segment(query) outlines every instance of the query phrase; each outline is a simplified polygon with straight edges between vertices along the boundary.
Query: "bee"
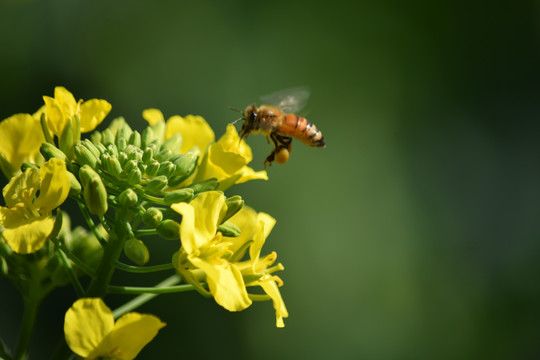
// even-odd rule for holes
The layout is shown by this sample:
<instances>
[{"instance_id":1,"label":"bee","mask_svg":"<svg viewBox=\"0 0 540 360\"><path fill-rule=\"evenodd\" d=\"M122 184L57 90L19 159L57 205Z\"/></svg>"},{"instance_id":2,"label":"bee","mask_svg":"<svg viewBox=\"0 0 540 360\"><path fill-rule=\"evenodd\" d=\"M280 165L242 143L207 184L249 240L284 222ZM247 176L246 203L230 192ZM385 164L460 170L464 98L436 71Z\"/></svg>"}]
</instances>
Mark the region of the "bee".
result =
<instances>
[{"instance_id":1,"label":"bee","mask_svg":"<svg viewBox=\"0 0 540 360\"><path fill-rule=\"evenodd\" d=\"M260 99L264 102L272 105L264 105L256 106L255 104L247 106L244 111L233 109L241 113L242 117L234 122L244 120L240 133L241 139L246 138L252 133L261 133L267 136L267 138L273 142L274 148L264 163L265 167L275 161L277 164L282 164L288 161L292 147L292 139L295 138L307 145L314 147L326 147L325 139L316 126L303 117L294 113L303 107L309 96L309 91L305 88L294 88L285 90L265 96Z\"/></svg>"}]
</instances>

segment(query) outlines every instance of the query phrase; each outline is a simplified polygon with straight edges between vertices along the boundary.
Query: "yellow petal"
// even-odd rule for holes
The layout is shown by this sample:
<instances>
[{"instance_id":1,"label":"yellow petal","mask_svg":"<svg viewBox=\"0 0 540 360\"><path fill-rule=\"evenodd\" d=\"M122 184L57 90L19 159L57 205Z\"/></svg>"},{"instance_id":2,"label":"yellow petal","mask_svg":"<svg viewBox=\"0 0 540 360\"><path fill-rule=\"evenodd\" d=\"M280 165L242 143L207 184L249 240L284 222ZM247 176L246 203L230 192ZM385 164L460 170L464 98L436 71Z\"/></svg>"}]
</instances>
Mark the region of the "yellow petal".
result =
<instances>
[{"instance_id":1,"label":"yellow petal","mask_svg":"<svg viewBox=\"0 0 540 360\"><path fill-rule=\"evenodd\" d=\"M72 351L85 358L89 356L112 330L114 326L114 320L112 312L105 304L101 298L83 298L76 301L65 314L64 330L66 341Z\"/></svg>"},{"instance_id":2,"label":"yellow petal","mask_svg":"<svg viewBox=\"0 0 540 360\"><path fill-rule=\"evenodd\" d=\"M242 171L241 174L240 178L236 181L236 184L238 184L246 182L250 180L262 179L263 180L268 180L268 176L266 171L264 170L256 172L251 168L246 166Z\"/></svg>"},{"instance_id":3,"label":"yellow petal","mask_svg":"<svg viewBox=\"0 0 540 360\"><path fill-rule=\"evenodd\" d=\"M164 119L163 115L161 111L157 109L151 108L152 109L148 109L144 110L142 115L143 117L149 124L151 126L160 121L164 121Z\"/></svg>"},{"instance_id":4,"label":"yellow petal","mask_svg":"<svg viewBox=\"0 0 540 360\"><path fill-rule=\"evenodd\" d=\"M251 149L244 140L240 140L240 137L236 129L232 124L227 124L226 132L218 141L222 146L225 151L229 152L233 152L243 157L246 164L252 161L252 153Z\"/></svg>"},{"instance_id":5,"label":"yellow petal","mask_svg":"<svg viewBox=\"0 0 540 360\"><path fill-rule=\"evenodd\" d=\"M63 112L66 117L70 117L78 113L78 105L76 100L72 94L64 87L59 86L55 87L54 96L55 99L59 105Z\"/></svg>"},{"instance_id":6,"label":"yellow petal","mask_svg":"<svg viewBox=\"0 0 540 360\"><path fill-rule=\"evenodd\" d=\"M231 242L230 250L236 253L238 249L248 241L252 240L257 224L257 214L255 210L248 206L244 206L240 211L228 220L230 222L239 227L241 231L240 235L236 237L226 238L226 241ZM238 254L238 259L242 259L242 254Z\"/></svg>"},{"instance_id":7,"label":"yellow petal","mask_svg":"<svg viewBox=\"0 0 540 360\"><path fill-rule=\"evenodd\" d=\"M205 151L209 144L215 140L215 136L213 131L204 118L200 116L188 115L184 117L176 115L167 120L166 124L165 141L178 132L182 135L183 141L181 146L180 153L184 153L197 146L201 152Z\"/></svg>"},{"instance_id":8,"label":"yellow petal","mask_svg":"<svg viewBox=\"0 0 540 360\"><path fill-rule=\"evenodd\" d=\"M109 113L111 109L111 104L104 100L96 99L92 99L82 103L80 111L80 120L81 132L84 133L89 132L95 129L104 119Z\"/></svg>"},{"instance_id":9,"label":"yellow petal","mask_svg":"<svg viewBox=\"0 0 540 360\"><path fill-rule=\"evenodd\" d=\"M224 260L218 261L205 261L204 259L189 257L188 255L189 260L197 267L205 272L209 288L217 303L229 311L240 311L245 309L251 305L251 301L248 296L240 269Z\"/></svg>"},{"instance_id":10,"label":"yellow petal","mask_svg":"<svg viewBox=\"0 0 540 360\"><path fill-rule=\"evenodd\" d=\"M64 202L68 196L71 182L64 161L54 158L42 165L40 173L41 182L40 189L40 193L34 204L35 208L39 209L41 214L47 214Z\"/></svg>"},{"instance_id":11,"label":"yellow petal","mask_svg":"<svg viewBox=\"0 0 540 360\"><path fill-rule=\"evenodd\" d=\"M254 242L250 247L250 256L252 263L254 267L257 265L262 247L264 244L266 239L275 225L276 220L268 214L260 212L257 217L257 227L254 234L253 238Z\"/></svg>"},{"instance_id":12,"label":"yellow petal","mask_svg":"<svg viewBox=\"0 0 540 360\"><path fill-rule=\"evenodd\" d=\"M284 323L283 318L288 318L288 313L278 287L273 277L269 275L264 275L259 281L259 285L262 287L266 294L272 298L274 307L276 312L276 326L281 328L284 327Z\"/></svg>"},{"instance_id":13,"label":"yellow petal","mask_svg":"<svg viewBox=\"0 0 540 360\"><path fill-rule=\"evenodd\" d=\"M28 254L39 250L44 244L53 229L54 223L52 216L28 218L25 215L23 207L16 207L12 208L0 207L0 225L6 228L1 234L8 245L14 252L22 254Z\"/></svg>"},{"instance_id":14,"label":"yellow petal","mask_svg":"<svg viewBox=\"0 0 540 360\"><path fill-rule=\"evenodd\" d=\"M99 356L110 357L119 360L130 360L135 358L145 345L147 345L157 334L158 330L167 325L159 320L160 319L152 315L131 312L119 318L116 322L113 329L102 342L100 346L93 351L88 358L95 358Z\"/></svg>"},{"instance_id":15,"label":"yellow petal","mask_svg":"<svg viewBox=\"0 0 540 360\"><path fill-rule=\"evenodd\" d=\"M41 127L40 121L34 118L29 114L16 114L0 122L0 151L13 169L18 170L24 161L36 163L41 157L39 150L42 143L45 139ZM8 178L14 174L8 174L8 171L2 169Z\"/></svg>"},{"instance_id":16,"label":"yellow petal","mask_svg":"<svg viewBox=\"0 0 540 360\"><path fill-rule=\"evenodd\" d=\"M64 113L60 105L56 99L46 96L42 96L45 103L45 110L47 117L47 125L50 131L53 135L60 136L67 122L67 117Z\"/></svg>"},{"instance_id":17,"label":"yellow petal","mask_svg":"<svg viewBox=\"0 0 540 360\"><path fill-rule=\"evenodd\" d=\"M8 207L13 207L20 203L24 204L28 207L32 207L34 197L40 186L40 179L39 170L34 168L28 168L25 172L10 179L10 182L4 187L3 192L4 198Z\"/></svg>"},{"instance_id":18,"label":"yellow petal","mask_svg":"<svg viewBox=\"0 0 540 360\"><path fill-rule=\"evenodd\" d=\"M189 255L207 244L215 237L218 225L226 212L225 198L224 194L214 191L203 192L188 204L184 203L172 204L171 208L183 216L180 226L180 236L183 247Z\"/></svg>"}]
</instances>

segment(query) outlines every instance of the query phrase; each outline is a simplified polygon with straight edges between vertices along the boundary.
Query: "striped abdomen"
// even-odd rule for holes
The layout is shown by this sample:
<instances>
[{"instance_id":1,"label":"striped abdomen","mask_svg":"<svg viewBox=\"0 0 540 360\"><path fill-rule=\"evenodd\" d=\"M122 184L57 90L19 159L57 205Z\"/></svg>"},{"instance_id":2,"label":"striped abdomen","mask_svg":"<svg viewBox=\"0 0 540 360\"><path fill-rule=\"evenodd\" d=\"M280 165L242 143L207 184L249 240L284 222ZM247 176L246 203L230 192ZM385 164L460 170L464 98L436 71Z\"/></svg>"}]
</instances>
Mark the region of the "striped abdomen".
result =
<instances>
[{"instance_id":1,"label":"striped abdomen","mask_svg":"<svg viewBox=\"0 0 540 360\"><path fill-rule=\"evenodd\" d=\"M322 134L315 125L311 123L306 119L300 116L293 114L287 114L282 117L281 123L277 131L281 134L288 136L291 136L298 139L309 146L318 147L326 147L325 140Z\"/></svg>"}]
</instances>

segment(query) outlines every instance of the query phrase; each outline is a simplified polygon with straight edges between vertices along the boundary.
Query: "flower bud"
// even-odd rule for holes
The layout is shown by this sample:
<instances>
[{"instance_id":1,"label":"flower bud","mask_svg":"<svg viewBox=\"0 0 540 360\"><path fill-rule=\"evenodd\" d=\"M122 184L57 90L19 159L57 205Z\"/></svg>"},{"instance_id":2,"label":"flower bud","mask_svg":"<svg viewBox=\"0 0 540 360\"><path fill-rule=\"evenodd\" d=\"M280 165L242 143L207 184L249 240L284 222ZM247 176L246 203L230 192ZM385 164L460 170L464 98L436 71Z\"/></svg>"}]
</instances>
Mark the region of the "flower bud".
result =
<instances>
[{"instance_id":1,"label":"flower bud","mask_svg":"<svg viewBox=\"0 0 540 360\"><path fill-rule=\"evenodd\" d=\"M159 170L160 164L157 160L152 160L147 166L146 170L146 174L149 176L155 176Z\"/></svg>"},{"instance_id":2,"label":"flower bud","mask_svg":"<svg viewBox=\"0 0 540 360\"><path fill-rule=\"evenodd\" d=\"M118 197L119 202L123 207L127 208L135 206L138 202L138 197L136 193L130 188L124 190Z\"/></svg>"},{"instance_id":3,"label":"flower bud","mask_svg":"<svg viewBox=\"0 0 540 360\"><path fill-rule=\"evenodd\" d=\"M41 155L42 154L47 161L51 159L51 158L55 158L66 161L67 159L66 154L64 153L53 145L47 142L43 142L40 148Z\"/></svg>"},{"instance_id":4,"label":"flower bud","mask_svg":"<svg viewBox=\"0 0 540 360\"><path fill-rule=\"evenodd\" d=\"M137 166L137 162L134 160L129 160L124 164L123 169L124 171L129 174L133 169L138 168Z\"/></svg>"},{"instance_id":5,"label":"flower bud","mask_svg":"<svg viewBox=\"0 0 540 360\"><path fill-rule=\"evenodd\" d=\"M148 146L154 139L154 133L151 127L147 127L142 133L141 138L141 145L144 147Z\"/></svg>"},{"instance_id":6,"label":"flower bud","mask_svg":"<svg viewBox=\"0 0 540 360\"><path fill-rule=\"evenodd\" d=\"M97 131L94 131L90 136L91 141L97 146L98 144L102 143L103 136L101 132Z\"/></svg>"},{"instance_id":7,"label":"flower bud","mask_svg":"<svg viewBox=\"0 0 540 360\"><path fill-rule=\"evenodd\" d=\"M167 149L171 150L172 155L173 154L177 154L180 150L182 142L182 138L181 134L178 132L171 137L161 145L161 150Z\"/></svg>"},{"instance_id":8,"label":"flower bud","mask_svg":"<svg viewBox=\"0 0 540 360\"><path fill-rule=\"evenodd\" d=\"M162 150L159 150L161 151L157 154L156 154L154 158L159 162L163 162L168 160L172 155L173 154L171 150L166 148Z\"/></svg>"},{"instance_id":9,"label":"flower bud","mask_svg":"<svg viewBox=\"0 0 540 360\"><path fill-rule=\"evenodd\" d=\"M68 176L70 180L70 189L69 194L70 196L74 196L78 195L81 191L81 185L77 179L76 179L75 175L70 172L68 172Z\"/></svg>"},{"instance_id":10,"label":"flower bud","mask_svg":"<svg viewBox=\"0 0 540 360\"><path fill-rule=\"evenodd\" d=\"M142 175L141 170L137 167L133 169L132 169L128 175L127 180L127 182L131 185L139 185L142 179Z\"/></svg>"},{"instance_id":11,"label":"flower bud","mask_svg":"<svg viewBox=\"0 0 540 360\"><path fill-rule=\"evenodd\" d=\"M149 258L149 252L145 244L140 240L134 238L126 241L124 245L124 254L132 261L136 264L140 266L144 265L148 262Z\"/></svg>"},{"instance_id":12,"label":"flower bud","mask_svg":"<svg viewBox=\"0 0 540 360\"><path fill-rule=\"evenodd\" d=\"M230 222L224 222L224 223L218 226L217 231L219 231L224 235L222 236L232 237L236 237L240 235L241 231L237 226Z\"/></svg>"},{"instance_id":13,"label":"flower bud","mask_svg":"<svg viewBox=\"0 0 540 360\"><path fill-rule=\"evenodd\" d=\"M126 138L122 137L118 137L118 133L117 136L116 145L119 151L123 151L127 146L127 142Z\"/></svg>"},{"instance_id":14,"label":"flower bud","mask_svg":"<svg viewBox=\"0 0 540 360\"><path fill-rule=\"evenodd\" d=\"M82 165L88 165L92 167L92 168L96 168L97 162L98 164L98 159L94 156L92 152L85 147L79 143L79 144L75 145L74 149L78 162Z\"/></svg>"},{"instance_id":15,"label":"flower bud","mask_svg":"<svg viewBox=\"0 0 540 360\"><path fill-rule=\"evenodd\" d=\"M132 152L128 154L128 159L130 160L134 160L138 163L141 159L142 157L142 153L140 149L136 148Z\"/></svg>"},{"instance_id":16,"label":"flower bud","mask_svg":"<svg viewBox=\"0 0 540 360\"><path fill-rule=\"evenodd\" d=\"M146 164L153 160L153 152L152 148L148 147L147 146L143 153L142 157L142 161Z\"/></svg>"},{"instance_id":17,"label":"flower bud","mask_svg":"<svg viewBox=\"0 0 540 360\"><path fill-rule=\"evenodd\" d=\"M94 156L99 159L101 155L101 153L99 149L88 139L85 139L80 143L84 146L90 151L91 151Z\"/></svg>"},{"instance_id":18,"label":"flower bud","mask_svg":"<svg viewBox=\"0 0 540 360\"><path fill-rule=\"evenodd\" d=\"M163 189L167 186L167 178L164 176L158 176L149 181L145 188L148 192L156 194L160 194Z\"/></svg>"},{"instance_id":19,"label":"flower bud","mask_svg":"<svg viewBox=\"0 0 540 360\"><path fill-rule=\"evenodd\" d=\"M186 202L188 202L192 200L194 196L194 192L193 189L188 188L184 188L184 189L175 190L167 193L165 194L164 199L165 204L169 206L175 203Z\"/></svg>"},{"instance_id":20,"label":"flower bud","mask_svg":"<svg viewBox=\"0 0 540 360\"><path fill-rule=\"evenodd\" d=\"M244 201L241 197L241 196L236 195L226 199L227 210L226 214L223 219L222 222L226 221L233 216L244 207Z\"/></svg>"},{"instance_id":21,"label":"flower bud","mask_svg":"<svg viewBox=\"0 0 540 360\"><path fill-rule=\"evenodd\" d=\"M129 239L134 237L134 236L131 225L127 220L117 220L116 223L115 230L118 236L122 238Z\"/></svg>"},{"instance_id":22,"label":"flower bud","mask_svg":"<svg viewBox=\"0 0 540 360\"><path fill-rule=\"evenodd\" d=\"M111 143L112 144L108 144L106 148L107 148L107 152L112 156L118 156L119 154L118 150L115 144Z\"/></svg>"},{"instance_id":23,"label":"flower bud","mask_svg":"<svg viewBox=\"0 0 540 360\"><path fill-rule=\"evenodd\" d=\"M94 177L99 177L95 170L88 165L83 165L79 170L79 178L83 187L86 187L90 179Z\"/></svg>"},{"instance_id":24,"label":"flower bud","mask_svg":"<svg viewBox=\"0 0 540 360\"><path fill-rule=\"evenodd\" d=\"M118 159L121 165L124 166L129 159L127 154L125 152L121 151L118 154Z\"/></svg>"},{"instance_id":25,"label":"flower bud","mask_svg":"<svg viewBox=\"0 0 540 360\"><path fill-rule=\"evenodd\" d=\"M163 175L167 177L167 178L172 175L172 174L176 168L176 166L170 162L168 161L166 161L160 164L160 166L159 171L158 169L157 175Z\"/></svg>"},{"instance_id":26,"label":"flower bud","mask_svg":"<svg viewBox=\"0 0 540 360\"><path fill-rule=\"evenodd\" d=\"M108 128L102 132L102 142L108 149L108 145L114 144L115 139L113 134L111 130Z\"/></svg>"},{"instance_id":27,"label":"flower bud","mask_svg":"<svg viewBox=\"0 0 540 360\"><path fill-rule=\"evenodd\" d=\"M185 176L185 178L189 177L193 172L196 168L199 156L198 152L190 152L192 151L186 153L175 159L173 162L176 166L176 170L174 172L173 176Z\"/></svg>"},{"instance_id":28,"label":"flower bud","mask_svg":"<svg viewBox=\"0 0 540 360\"><path fill-rule=\"evenodd\" d=\"M104 215L108 209L107 192L105 187L100 177L97 175L90 178L84 189L83 195L88 209L91 214L98 215Z\"/></svg>"},{"instance_id":29,"label":"flower bud","mask_svg":"<svg viewBox=\"0 0 540 360\"><path fill-rule=\"evenodd\" d=\"M68 118L59 139L59 147L70 159L73 153L73 146L75 142L74 137L72 119Z\"/></svg>"},{"instance_id":30,"label":"flower bud","mask_svg":"<svg viewBox=\"0 0 540 360\"><path fill-rule=\"evenodd\" d=\"M130 136L129 139L128 143L138 148L140 147L141 143L141 136L139 132L137 131L133 131Z\"/></svg>"},{"instance_id":31,"label":"flower bud","mask_svg":"<svg viewBox=\"0 0 540 360\"><path fill-rule=\"evenodd\" d=\"M147 209L145 213L143 214L142 219L145 224L155 227L156 226L163 220L163 216L162 212L158 209L153 207Z\"/></svg>"},{"instance_id":32,"label":"flower bud","mask_svg":"<svg viewBox=\"0 0 540 360\"><path fill-rule=\"evenodd\" d=\"M107 160L107 166L109 171L113 176L117 177L121 174L122 170L122 167L120 163L116 157L112 156L110 156Z\"/></svg>"},{"instance_id":33,"label":"flower bud","mask_svg":"<svg viewBox=\"0 0 540 360\"><path fill-rule=\"evenodd\" d=\"M210 179L206 180L190 185L189 188L193 188L195 195L199 195L198 194L203 192L216 190L219 184L214 177Z\"/></svg>"},{"instance_id":34,"label":"flower bud","mask_svg":"<svg viewBox=\"0 0 540 360\"><path fill-rule=\"evenodd\" d=\"M168 240L176 240L180 239L180 225L175 221L170 219L166 219L162 221L157 225L156 229L159 235Z\"/></svg>"}]
</instances>

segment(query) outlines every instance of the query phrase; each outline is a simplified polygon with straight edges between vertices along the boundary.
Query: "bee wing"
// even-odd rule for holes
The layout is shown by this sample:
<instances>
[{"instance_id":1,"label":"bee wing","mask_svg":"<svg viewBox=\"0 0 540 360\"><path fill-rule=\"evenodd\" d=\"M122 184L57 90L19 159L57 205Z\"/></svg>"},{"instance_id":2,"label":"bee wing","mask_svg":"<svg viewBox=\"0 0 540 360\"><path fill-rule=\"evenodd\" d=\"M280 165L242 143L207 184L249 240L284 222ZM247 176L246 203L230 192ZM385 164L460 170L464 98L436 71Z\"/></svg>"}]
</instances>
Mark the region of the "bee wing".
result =
<instances>
[{"instance_id":1,"label":"bee wing","mask_svg":"<svg viewBox=\"0 0 540 360\"><path fill-rule=\"evenodd\" d=\"M296 113L305 106L310 95L310 91L308 87L296 87L294 88L287 89L280 91L261 97L261 101L265 104L274 106L280 108L282 111L290 113Z\"/></svg>"}]
</instances>

